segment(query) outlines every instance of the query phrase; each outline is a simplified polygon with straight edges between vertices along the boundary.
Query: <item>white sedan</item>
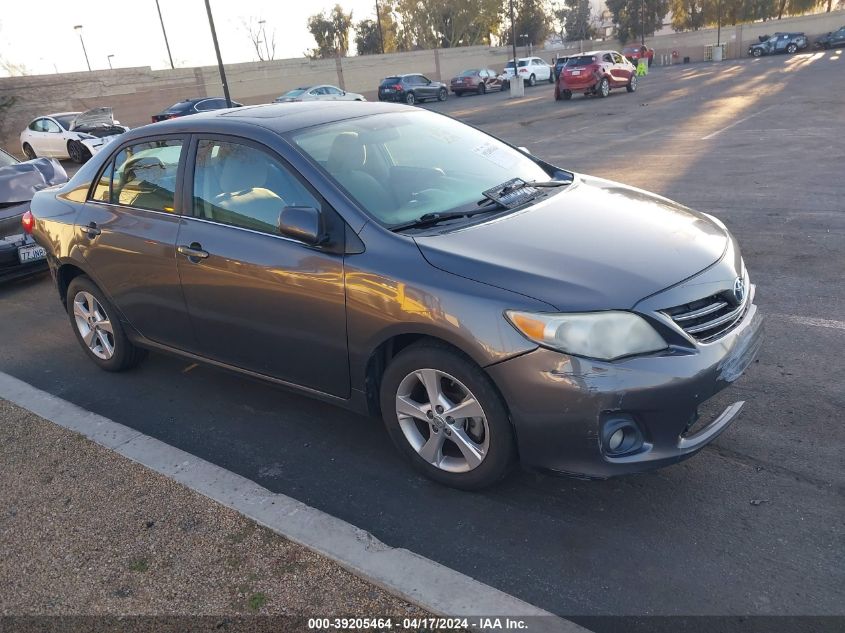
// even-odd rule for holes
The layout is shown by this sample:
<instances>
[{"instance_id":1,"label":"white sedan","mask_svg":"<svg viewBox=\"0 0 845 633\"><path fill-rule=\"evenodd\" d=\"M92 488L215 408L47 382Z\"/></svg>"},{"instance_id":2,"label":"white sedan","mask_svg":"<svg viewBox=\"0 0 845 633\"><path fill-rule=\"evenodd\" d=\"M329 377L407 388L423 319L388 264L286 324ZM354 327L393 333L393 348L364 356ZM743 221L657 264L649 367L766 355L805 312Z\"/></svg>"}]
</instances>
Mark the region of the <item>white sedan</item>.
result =
<instances>
[{"instance_id":1,"label":"white sedan","mask_svg":"<svg viewBox=\"0 0 845 633\"><path fill-rule=\"evenodd\" d=\"M336 101L366 101L363 95L345 91L333 85L317 85L297 88L286 93L276 98L274 102L278 103L306 101L323 101L327 100Z\"/></svg>"},{"instance_id":2,"label":"white sedan","mask_svg":"<svg viewBox=\"0 0 845 633\"><path fill-rule=\"evenodd\" d=\"M83 112L69 112L52 114L35 118L20 134L21 149L28 159L39 157L49 157L61 159L69 158L77 163L83 163L109 143L112 139L130 129L114 120L111 108L103 107Z\"/></svg>"}]
</instances>

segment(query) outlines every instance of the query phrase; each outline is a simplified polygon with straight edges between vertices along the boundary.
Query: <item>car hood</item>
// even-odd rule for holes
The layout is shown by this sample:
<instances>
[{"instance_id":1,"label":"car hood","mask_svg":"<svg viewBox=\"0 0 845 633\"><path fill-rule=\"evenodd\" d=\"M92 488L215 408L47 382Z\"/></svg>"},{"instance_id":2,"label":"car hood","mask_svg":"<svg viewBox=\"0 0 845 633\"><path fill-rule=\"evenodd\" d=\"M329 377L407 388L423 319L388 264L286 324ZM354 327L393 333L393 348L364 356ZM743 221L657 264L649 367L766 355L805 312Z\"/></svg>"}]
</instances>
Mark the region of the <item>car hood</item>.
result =
<instances>
[{"instance_id":1,"label":"car hood","mask_svg":"<svg viewBox=\"0 0 845 633\"><path fill-rule=\"evenodd\" d=\"M37 158L32 160L0 168L0 204L5 204L30 201L35 193L40 190L52 185L66 183L68 179L66 172L57 160L46 158Z\"/></svg>"},{"instance_id":2,"label":"car hood","mask_svg":"<svg viewBox=\"0 0 845 633\"><path fill-rule=\"evenodd\" d=\"M77 130L83 128L111 126L115 124L113 116L113 111L111 107L98 107L78 114L71 125L71 130Z\"/></svg>"},{"instance_id":3,"label":"car hood","mask_svg":"<svg viewBox=\"0 0 845 633\"><path fill-rule=\"evenodd\" d=\"M528 208L496 219L442 234L414 237L425 259L434 266L450 273L515 292L540 300L562 311L629 309L642 299L696 274L719 260L726 249L731 236L708 216L656 195L609 181L577 175L571 186Z\"/></svg>"}]
</instances>

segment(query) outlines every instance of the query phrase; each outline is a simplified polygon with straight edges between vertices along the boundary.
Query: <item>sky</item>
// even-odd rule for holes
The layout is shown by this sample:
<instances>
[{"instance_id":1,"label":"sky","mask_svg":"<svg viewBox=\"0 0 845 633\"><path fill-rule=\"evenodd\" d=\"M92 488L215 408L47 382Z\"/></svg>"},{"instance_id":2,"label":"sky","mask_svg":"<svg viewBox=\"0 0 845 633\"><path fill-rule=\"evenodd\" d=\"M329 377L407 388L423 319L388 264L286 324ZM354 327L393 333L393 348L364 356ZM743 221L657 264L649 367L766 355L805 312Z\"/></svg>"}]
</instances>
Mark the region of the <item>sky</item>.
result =
<instances>
[{"instance_id":1,"label":"sky","mask_svg":"<svg viewBox=\"0 0 845 633\"><path fill-rule=\"evenodd\" d=\"M92 69L108 69L108 54L114 67L150 66L154 69L170 67L154 0L38 0L36 12L29 3L18 0L0 0L0 59L25 66L28 74L85 71L87 67L75 25L83 25L81 31ZM300 57L316 44L305 26L308 16L333 7L336 0L210 0L224 63L256 61L257 57L243 21L265 19L267 32L276 31L276 58ZM189 67L216 64L204 0L159 0L175 66ZM375 17L375 0L339 0L346 11L352 10L354 21ZM0 68L0 77L7 74Z\"/></svg>"}]
</instances>

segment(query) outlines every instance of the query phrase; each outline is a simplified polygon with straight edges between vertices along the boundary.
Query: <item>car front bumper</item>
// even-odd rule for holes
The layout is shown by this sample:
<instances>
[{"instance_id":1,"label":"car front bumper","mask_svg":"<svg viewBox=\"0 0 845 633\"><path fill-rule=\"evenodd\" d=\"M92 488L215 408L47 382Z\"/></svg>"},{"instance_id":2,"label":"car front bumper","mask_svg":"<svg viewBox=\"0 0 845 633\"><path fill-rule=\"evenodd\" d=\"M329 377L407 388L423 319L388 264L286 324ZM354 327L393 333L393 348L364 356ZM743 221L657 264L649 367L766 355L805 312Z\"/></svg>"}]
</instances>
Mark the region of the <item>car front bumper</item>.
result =
<instances>
[{"instance_id":1,"label":"car front bumper","mask_svg":"<svg viewBox=\"0 0 845 633\"><path fill-rule=\"evenodd\" d=\"M521 462L527 468L591 478L604 478L654 469L680 461L694 454L720 434L735 418L744 404L738 401L710 419L698 419L700 409L707 400L736 380L754 360L761 346L763 333L762 318L753 302L739 325L719 340L699 347L696 351L637 357L611 362L588 360L542 348L486 368L505 398L514 424ZM608 454L608 429L620 420L632 420L641 432L643 443L639 449L616 457Z\"/></svg>"}]
</instances>

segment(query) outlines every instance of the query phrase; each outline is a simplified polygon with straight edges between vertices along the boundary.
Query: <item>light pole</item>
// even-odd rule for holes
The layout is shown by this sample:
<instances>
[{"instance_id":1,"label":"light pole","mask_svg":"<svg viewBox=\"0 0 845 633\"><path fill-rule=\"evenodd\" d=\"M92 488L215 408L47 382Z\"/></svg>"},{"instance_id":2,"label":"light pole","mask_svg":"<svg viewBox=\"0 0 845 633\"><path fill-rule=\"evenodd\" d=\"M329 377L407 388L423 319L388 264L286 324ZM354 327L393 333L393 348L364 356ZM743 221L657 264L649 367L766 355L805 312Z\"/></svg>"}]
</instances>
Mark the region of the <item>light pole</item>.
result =
<instances>
[{"instance_id":1,"label":"light pole","mask_svg":"<svg viewBox=\"0 0 845 633\"><path fill-rule=\"evenodd\" d=\"M112 68L113 70L112 62L113 61L111 61L114 56L114 54L109 54L107 57L108 62L110 71Z\"/></svg>"},{"instance_id":2,"label":"light pole","mask_svg":"<svg viewBox=\"0 0 845 633\"><path fill-rule=\"evenodd\" d=\"M74 26L74 30L78 32L86 62L89 72L91 71L91 68L84 42L82 35L83 24Z\"/></svg>"},{"instance_id":3,"label":"light pole","mask_svg":"<svg viewBox=\"0 0 845 633\"><path fill-rule=\"evenodd\" d=\"M159 4L159 0L155 0L158 12L159 17L168 55L169 61L172 69L175 69L174 65L165 28Z\"/></svg>"},{"instance_id":4,"label":"light pole","mask_svg":"<svg viewBox=\"0 0 845 633\"><path fill-rule=\"evenodd\" d=\"M220 51L209 0L205 0L206 9L212 37L218 64L218 68L221 81L223 87L224 95L228 108L232 108L232 104L221 55Z\"/></svg>"},{"instance_id":5,"label":"light pole","mask_svg":"<svg viewBox=\"0 0 845 633\"><path fill-rule=\"evenodd\" d=\"M264 40L267 59L268 60L270 59L270 55L268 41L267 41L265 28L266 20L261 19L258 23L261 27L262 36Z\"/></svg>"},{"instance_id":6,"label":"light pole","mask_svg":"<svg viewBox=\"0 0 845 633\"><path fill-rule=\"evenodd\" d=\"M644 47L645 43L645 0L641 0L641 43Z\"/></svg>"},{"instance_id":7,"label":"light pole","mask_svg":"<svg viewBox=\"0 0 845 633\"><path fill-rule=\"evenodd\" d=\"M384 55L384 41L381 21L380 14L380 9L378 0L376 0L375 3L377 22L379 34L380 51Z\"/></svg>"}]
</instances>

